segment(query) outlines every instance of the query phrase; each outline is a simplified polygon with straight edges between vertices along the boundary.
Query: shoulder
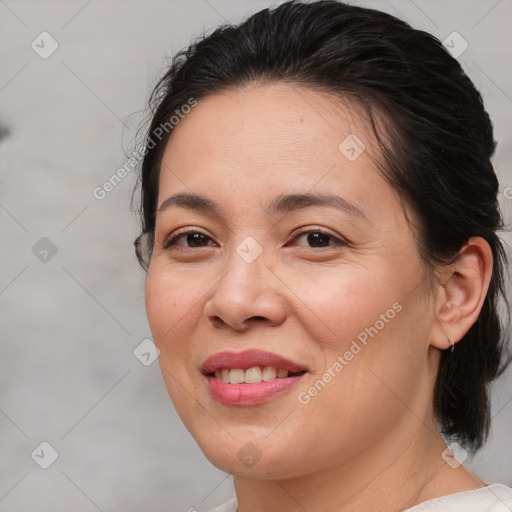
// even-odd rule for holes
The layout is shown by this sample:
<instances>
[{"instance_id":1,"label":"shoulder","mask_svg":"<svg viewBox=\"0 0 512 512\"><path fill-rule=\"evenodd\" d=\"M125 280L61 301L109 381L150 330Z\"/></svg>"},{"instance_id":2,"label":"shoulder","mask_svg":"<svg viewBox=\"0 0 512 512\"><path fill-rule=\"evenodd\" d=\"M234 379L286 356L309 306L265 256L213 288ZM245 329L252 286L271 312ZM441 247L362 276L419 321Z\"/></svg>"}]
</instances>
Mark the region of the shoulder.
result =
<instances>
[{"instance_id":1,"label":"shoulder","mask_svg":"<svg viewBox=\"0 0 512 512\"><path fill-rule=\"evenodd\" d=\"M457 493L433 499L417 505L404 512L491 512L510 512L512 509L512 488L499 483L494 483L481 488Z\"/></svg>"},{"instance_id":2,"label":"shoulder","mask_svg":"<svg viewBox=\"0 0 512 512\"><path fill-rule=\"evenodd\" d=\"M237 501L235 496L223 504L209 511L210 512L237 512Z\"/></svg>"}]
</instances>

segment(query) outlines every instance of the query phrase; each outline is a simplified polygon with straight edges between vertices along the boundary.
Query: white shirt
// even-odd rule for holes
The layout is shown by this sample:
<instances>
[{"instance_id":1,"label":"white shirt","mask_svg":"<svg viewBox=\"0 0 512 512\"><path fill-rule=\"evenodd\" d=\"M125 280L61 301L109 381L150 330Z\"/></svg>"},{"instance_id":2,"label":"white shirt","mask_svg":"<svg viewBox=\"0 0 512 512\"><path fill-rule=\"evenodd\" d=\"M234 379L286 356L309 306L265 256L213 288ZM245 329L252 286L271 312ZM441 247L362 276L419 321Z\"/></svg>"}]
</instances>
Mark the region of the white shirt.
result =
<instances>
[{"instance_id":1,"label":"white shirt","mask_svg":"<svg viewBox=\"0 0 512 512\"><path fill-rule=\"evenodd\" d=\"M452 494L429 500L406 510L403 512L512 512L512 488L499 483L494 483L481 488ZM237 501L235 497L209 512L237 512Z\"/></svg>"}]
</instances>

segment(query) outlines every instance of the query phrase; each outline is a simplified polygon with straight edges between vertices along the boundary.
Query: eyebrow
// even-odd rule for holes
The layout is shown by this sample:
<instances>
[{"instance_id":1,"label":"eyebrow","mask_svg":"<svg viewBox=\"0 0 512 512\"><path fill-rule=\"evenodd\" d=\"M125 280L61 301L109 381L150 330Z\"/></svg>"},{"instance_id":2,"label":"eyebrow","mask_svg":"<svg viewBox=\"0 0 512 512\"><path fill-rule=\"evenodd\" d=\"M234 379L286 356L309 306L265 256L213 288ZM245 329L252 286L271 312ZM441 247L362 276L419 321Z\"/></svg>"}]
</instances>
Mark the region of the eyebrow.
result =
<instances>
[{"instance_id":1,"label":"eyebrow","mask_svg":"<svg viewBox=\"0 0 512 512\"><path fill-rule=\"evenodd\" d=\"M302 193L300 194L289 194L285 195L281 194L275 197L270 204L265 210L267 214L272 215L294 211L313 206L330 207L334 207L359 218L369 221L368 217L358 205L339 196L325 193ZM212 213L220 217L220 208L218 204L206 197L197 194L185 193L180 193L169 197L162 202L157 211L157 214L172 207L178 207Z\"/></svg>"}]
</instances>

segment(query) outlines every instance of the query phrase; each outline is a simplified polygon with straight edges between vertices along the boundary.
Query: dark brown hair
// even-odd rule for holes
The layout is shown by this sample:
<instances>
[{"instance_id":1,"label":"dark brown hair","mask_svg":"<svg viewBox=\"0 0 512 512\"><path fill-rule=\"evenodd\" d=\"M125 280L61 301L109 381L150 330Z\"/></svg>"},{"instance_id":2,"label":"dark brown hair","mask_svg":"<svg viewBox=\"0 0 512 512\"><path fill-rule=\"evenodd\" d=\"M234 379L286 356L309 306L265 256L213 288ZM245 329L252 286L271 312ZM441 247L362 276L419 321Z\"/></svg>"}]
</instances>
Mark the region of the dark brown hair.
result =
<instances>
[{"instance_id":1,"label":"dark brown hair","mask_svg":"<svg viewBox=\"0 0 512 512\"><path fill-rule=\"evenodd\" d=\"M142 234L135 243L139 260L146 267L151 255L157 207L159 172L164 149L172 129L157 141L150 137L192 98L197 100L224 90L243 87L259 81L283 81L355 100L363 107L385 159L383 173L418 220L417 232L418 248L424 262L430 266L451 262L470 237L482 237L489 243L494 259L490 288L477 321L457 345L455 352L443 350L434 391L434 410L443 434L475 450L481 447L489 432L490 422L489 384L508 366L506 331L498 313L500 300L510 309L505 296L506 255L497 233L504 227L498 203L498 181L490 159L495 149L492 125L479 93L459 64L435 37L383 12L326 0L306 3L292 1L258 12L239 25L224 25L193 43L174 57L172 64L156 87L151 98L152 120L148 130L140 177Z\"/></svg>"}]
</instances>

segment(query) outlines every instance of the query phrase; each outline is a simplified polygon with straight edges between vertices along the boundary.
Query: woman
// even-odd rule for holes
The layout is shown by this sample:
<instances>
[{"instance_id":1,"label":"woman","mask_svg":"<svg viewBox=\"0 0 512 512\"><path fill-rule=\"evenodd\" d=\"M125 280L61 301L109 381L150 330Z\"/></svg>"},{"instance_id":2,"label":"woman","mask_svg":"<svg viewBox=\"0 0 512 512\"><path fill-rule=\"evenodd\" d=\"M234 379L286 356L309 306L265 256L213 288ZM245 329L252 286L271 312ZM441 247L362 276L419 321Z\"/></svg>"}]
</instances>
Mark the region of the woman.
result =
<instances>
[{"instance_id":1,"label":"woman","mask_svg":"<svg viewBox=\"0 0 512 512\"><path fill-rule=\"evenodd\" d=\"M223 26L178 55L152 95L153 115L146 140L141 176L142 236L135 242L139 259L146 269L146 308L165 383L178 414L212 464L233 475L236 496L217 511L259 512L292 511L512 510L512 489L499 483L488 485L461 465L470 450L477 451L488 436L490 412L488 384L507 367L505 328L496 308L504 295L505 255L497 232L504 226L497 201L498 183L490 160L495 148L491 123L476 88L437 39L381 12L332 1L291 2L257 13L238 26Z\"/></svg>"}]
</instances>

